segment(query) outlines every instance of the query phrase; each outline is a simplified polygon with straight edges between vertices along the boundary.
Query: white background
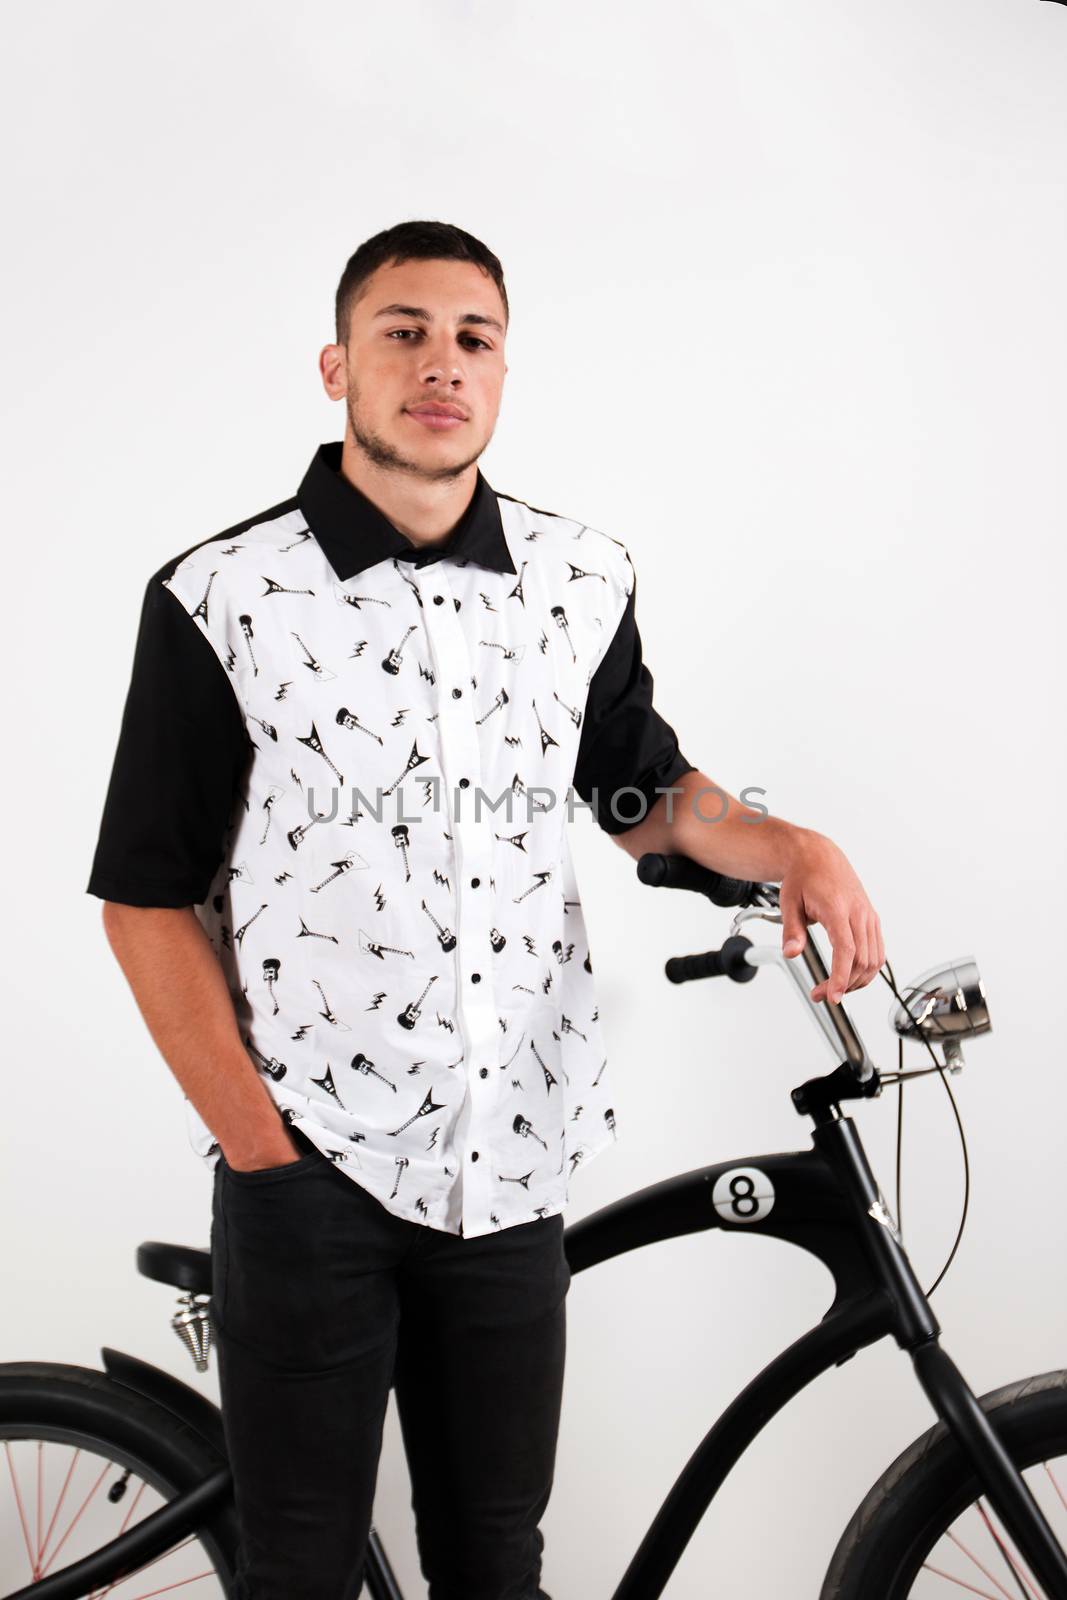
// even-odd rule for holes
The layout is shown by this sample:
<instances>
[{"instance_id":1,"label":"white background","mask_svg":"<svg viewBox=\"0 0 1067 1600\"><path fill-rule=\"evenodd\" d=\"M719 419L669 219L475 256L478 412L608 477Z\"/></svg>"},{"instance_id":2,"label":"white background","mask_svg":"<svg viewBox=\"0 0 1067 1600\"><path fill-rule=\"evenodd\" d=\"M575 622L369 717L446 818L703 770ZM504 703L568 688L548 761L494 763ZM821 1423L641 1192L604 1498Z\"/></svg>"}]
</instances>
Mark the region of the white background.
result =
<instances>
[{"instance_id":1,"label":"white background","mask_svg":"<svg viewBox=\"0 0 1067 1600\"><path fill-rule=\"evenodd\" d=\"M494 487L602 528L629 545L639 576L639 619L658 700L691 760L732 791L760 784L773 812L831 835L848 854L879 911L898 983L939 960L974 953L987 983L994 1032L973 1044L957 1087L974 1161L971 1222L955 1266L935 1298L948 1348L978 1390L1067 1363L1064 1186L1062 615L1067 253L1067 8L1037 0L662 0L657 5L466 3L146 6L123 2L26 6L8 16L2 53L4 414L5 866L4 1312L0 1355L97 1364L102 1342L130 1350L205 1388L167 1326L173 1294L133 1275L134 1246L145 1237L207 1243L210 1179L186 1145L180 1091L153 1048L85 889L125 691L144 581L168 556L292 494L317 444L343 432L315 374L343 262L364 237L407 217L456 221L502 257L513 307L504 406L483 466ZM772 1354L824 1313L830 1281L819 1264L779 1243L707 1233L636 1252L574 1279L557 1481L546 1518L545 1588L558 1600L609 1596L671 1483L717 1412ZM581 814L572 829L617 1088L618 1144L574 1181L568 1222L643 1185L715 1160L805 1145L787 1090L832 1062L781 977L674 990L661 974L665 957L721 941L729 914L638 884L633 863ZM888 1342L820 1381L767 1429L701 1525L668 1586L671 1600L813 1597L845 1519L894 1454L933 1419L904 1357ZM939 1269L958 1222L962 1165L949 1106L937 1079L911 1089L903 1224L924 1282ZM420 1599L406 1471L391 1401L375 1517L407 1595ZM850 1004L876 1060L894 1067L887 986L879 980ZM890 1094L855 1113L891 1199L893 1112Z\"/></svg>"}]
</instances>

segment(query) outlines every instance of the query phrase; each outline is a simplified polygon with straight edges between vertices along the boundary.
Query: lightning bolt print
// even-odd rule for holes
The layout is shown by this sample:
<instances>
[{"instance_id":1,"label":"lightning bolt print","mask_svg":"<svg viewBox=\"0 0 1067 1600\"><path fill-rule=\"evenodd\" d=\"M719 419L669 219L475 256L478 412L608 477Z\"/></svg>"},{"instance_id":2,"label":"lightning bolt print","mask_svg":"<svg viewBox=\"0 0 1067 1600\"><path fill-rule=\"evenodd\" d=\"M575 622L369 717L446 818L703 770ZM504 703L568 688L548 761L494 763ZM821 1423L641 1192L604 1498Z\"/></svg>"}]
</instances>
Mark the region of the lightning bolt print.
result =
<instances>
[{"instance_id":1,"label":"lightning bolt print","mask_svg":"<svg viewBox=\"0 0 1067 1600\"><path fill-rule=\"evenodd\" d=\"M479 485L468 516L429 560L399 545L379 512L337 489L341 446L321 446L289 508L251 518L231 544L207 539L167 565L166 584L226 673L241 709L233 731L234 804L218 839L192 836L195 822L173 820L178 797L158 796L158 827L189 843L189 882L210 854L219 863L197 909L236 1000L244 1046L285 1124L305 1133L342 1182L355 1182L399 1217L466 1240L562 1213L577 1173L617 1137L615 1106L583 910L559 804L582 756L601 797L639 777L639 753L663 733L638 693L616 689L610 703L595 670L610 639L633 653L630 615L636 578L625 546L591 526ZM170 702L131 726L139 764L164 721L195 784L218 743L182 714L182 683ZM217 1161L219 1144L193 1108L188 1119L198 1152Z\"/></svg>"}]
</instances>

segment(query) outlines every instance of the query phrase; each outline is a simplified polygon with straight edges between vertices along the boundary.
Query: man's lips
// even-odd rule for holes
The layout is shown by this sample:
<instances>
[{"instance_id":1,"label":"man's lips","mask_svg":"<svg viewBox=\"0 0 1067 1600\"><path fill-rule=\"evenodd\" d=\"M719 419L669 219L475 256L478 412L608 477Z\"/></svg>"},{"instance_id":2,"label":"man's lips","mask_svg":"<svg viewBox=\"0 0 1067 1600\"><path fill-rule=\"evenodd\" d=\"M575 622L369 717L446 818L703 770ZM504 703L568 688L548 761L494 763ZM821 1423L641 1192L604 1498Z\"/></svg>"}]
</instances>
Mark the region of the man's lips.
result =
<instances>
[{"instance_id":1,"label":"man's lips","mask_svg":"<svg viewBox=\"0 0 1067 1600\"><path fill-rule=\"evenodd\" d=\"M433 430L445 431L459 426L467 419L457 412L435 409L427 407L407 408L407 414L413 417L416 421Z\"/></svg>"}]
</instances>

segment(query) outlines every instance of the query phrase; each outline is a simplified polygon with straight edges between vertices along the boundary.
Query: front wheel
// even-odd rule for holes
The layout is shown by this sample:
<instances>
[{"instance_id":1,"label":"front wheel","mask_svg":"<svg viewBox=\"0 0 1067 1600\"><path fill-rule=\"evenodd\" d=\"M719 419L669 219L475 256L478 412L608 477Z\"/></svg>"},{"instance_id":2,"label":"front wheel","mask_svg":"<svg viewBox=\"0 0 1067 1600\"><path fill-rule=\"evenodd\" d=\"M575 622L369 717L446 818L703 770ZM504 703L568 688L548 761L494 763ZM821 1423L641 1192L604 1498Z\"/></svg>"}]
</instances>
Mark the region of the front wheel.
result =
<instances>
[{"instance_id":1,"label":"front wheel","mask_svg":"<svg viewBox=\"0 0 1067 1600\"><path fill-rule=\"evenodd\" d=\"M899 1456L861 1503L837 1545L819 1600L944 1600L969 1595L994 1600L1053 1600L1031 1575L983 1494L971 1467L943 1422L938 1423ZM1061 1544L1067 1549L1067 1370L1016 1381L979 1400Z\"/></svg>"},{"instance_id":2,"label":"front wheel","mask_svg":"<svg viewBox=\"0 0 1067 1600\"><path fill-rule=\"evenodd\" d=\"M176 1415L101 1372L69 1365L26 1362L0 1365L0 1596L37 1583L92 1553L184 1490L193 1488L220 1468L218 1455ZM232 1594L237 1531L232 1506L225 1506L201 1529L138 1571L94 1593L130 1600L167 1593L198 1600L222 1600Z\"/></svg>"}]
</instances>

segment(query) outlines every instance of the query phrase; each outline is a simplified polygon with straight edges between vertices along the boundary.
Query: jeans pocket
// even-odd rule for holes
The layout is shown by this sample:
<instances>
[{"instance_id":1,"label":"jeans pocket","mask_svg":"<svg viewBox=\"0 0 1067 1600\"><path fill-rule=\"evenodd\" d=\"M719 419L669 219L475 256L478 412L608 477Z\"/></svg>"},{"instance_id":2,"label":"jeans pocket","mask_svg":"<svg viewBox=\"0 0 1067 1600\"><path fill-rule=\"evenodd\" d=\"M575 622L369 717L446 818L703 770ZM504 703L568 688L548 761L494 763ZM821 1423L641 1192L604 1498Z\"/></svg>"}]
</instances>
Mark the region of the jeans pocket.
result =
<instances>
[{"instance_id":1,"label":"jeans pocket","mask_svg":"<svg viewBox=\"0 0 1067 1600\"><path fill-rule=\"evenodd\" d=\"M317 1163L328 1161L318 1149L306 1153L295 1160L260 1168L243 1170L234 1169L227 1161L220 1149L219 1164L227 1181L242 1185L281 1181L314 1168Z\"/></svg>"}]
</instances>

